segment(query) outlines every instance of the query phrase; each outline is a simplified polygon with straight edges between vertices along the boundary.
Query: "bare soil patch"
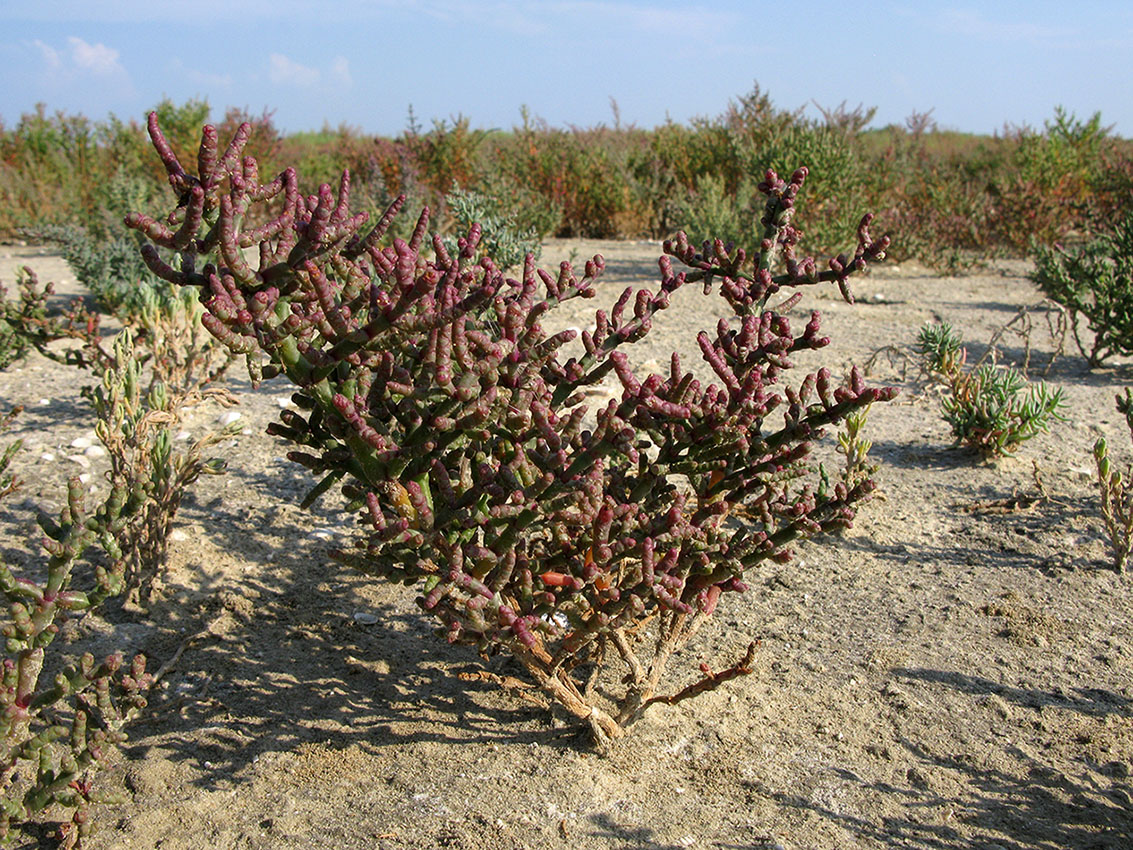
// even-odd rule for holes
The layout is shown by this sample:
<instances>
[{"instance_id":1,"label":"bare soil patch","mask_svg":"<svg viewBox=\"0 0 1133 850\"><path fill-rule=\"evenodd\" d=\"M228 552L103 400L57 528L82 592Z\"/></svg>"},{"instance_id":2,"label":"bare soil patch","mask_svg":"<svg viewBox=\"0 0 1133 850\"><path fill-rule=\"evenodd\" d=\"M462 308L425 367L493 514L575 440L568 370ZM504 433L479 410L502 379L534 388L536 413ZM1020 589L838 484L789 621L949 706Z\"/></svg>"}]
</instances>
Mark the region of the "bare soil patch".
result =
<instances>
[{"instance_id":1,"label":"bare soil patch","mask_svg":"<svg viewBox=\"0 0 1133 850\"><path fill-rule=\"evenodd\" d=\"M760 641L754 672L700 699L655 710L607 756L596 756L574 726L461 673L519 674L503 657L483 662L471 650L439 641L405 589L378 583L331 561L326 552L354 532L332 496L309 518L296 504L313 482L264 431L290 393L278 380L253 390L233 371L246 430L226 448L230 474L202 480L183 505L163 590L147 614L113 611L71 622L60 639L65 651L142 651L155 668L184 649L103 785L129 789L129 803L97 809L94 848L577 848L1120 848L1133 846L1133 579L1112 572L1098 516L1091 447L1100 433L1123 464L1133 452L1113 394L1133 381L1130 362L1091 371L1075 352L1056 360L1046 380L1066 389L1069 420L1023 446L1017 456L990 465L953 445L936 398L880 360L872 380L905 388L895 402L872 409L867 427L885 498L865 505L852 531L799 545L796 563L757 570L745 595L732 595L672 669L678 688L702 659L717 670L734 662L752 638ZM820 310L833 344L799 364L844 371L884 345L910 344L925 321L945 319L961 330L973 354L1022 306L1042 300L1020 262L970 277L936 278L914 268L880 268L857 284L858 305L843 304L833 288L808 291L799 311ZM3 554L14 566L33 562L34 506L59 509L66 477L86 469L70 443L93 432L93 416L78 391L90 377L35 356L0 373L0 410L25 405L12 433L25 441L15 466L26 486L0 506ZM657 244L557 242L545 247L545 262L602 251L609 265L596 301L573 303L555 321L583 326L627 285L656 285ZM662 368L674 347L688 364L700 361L694 333L714 326L724 305L689 286L631 357L639 369ZM78 291L65 264L34 249L0 245L0 280L11 287L16 266L27 263L65 291ZM220 411L198 408L183 425L191 434L211 425ZM1035 330L1033 364L1045 365L1054 350L1044 331ZM1036 466L1046 497L1006 504L1013 495L1037 496ZM1006 355L1021 358L1021 342L1005 339ZM88 458L96 486L102 469Z\"/></svg>"}]
</instances>

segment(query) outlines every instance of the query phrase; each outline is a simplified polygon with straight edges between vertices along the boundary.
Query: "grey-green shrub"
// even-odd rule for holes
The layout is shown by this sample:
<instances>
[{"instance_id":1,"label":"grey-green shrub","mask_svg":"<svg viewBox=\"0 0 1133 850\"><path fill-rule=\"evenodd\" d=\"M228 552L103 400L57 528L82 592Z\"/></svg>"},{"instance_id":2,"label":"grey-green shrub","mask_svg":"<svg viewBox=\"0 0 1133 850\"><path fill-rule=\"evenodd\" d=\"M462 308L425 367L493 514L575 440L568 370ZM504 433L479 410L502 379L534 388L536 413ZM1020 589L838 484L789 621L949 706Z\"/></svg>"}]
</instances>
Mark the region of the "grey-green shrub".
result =
<instances>
[{"instance_id":1,"label":"grey-green shrub","mask_svg":"<svg viewBox=\"0 0 1133 850\"><path fill-rule=\"evenodd\" d=\"M1129 213L1114 226L1111 232L1101 234L1083 246L1070 251L1058 245L1051 247L1035 246L1035 269L1030 278L1050 297L1070 311L1074 336L1079 349L1092 366L1098 366L1111 355L1133 355L1133 213ZM1080 325L1083 318L1093 341L1083 341Z\"/></svg>"}]
</instances>

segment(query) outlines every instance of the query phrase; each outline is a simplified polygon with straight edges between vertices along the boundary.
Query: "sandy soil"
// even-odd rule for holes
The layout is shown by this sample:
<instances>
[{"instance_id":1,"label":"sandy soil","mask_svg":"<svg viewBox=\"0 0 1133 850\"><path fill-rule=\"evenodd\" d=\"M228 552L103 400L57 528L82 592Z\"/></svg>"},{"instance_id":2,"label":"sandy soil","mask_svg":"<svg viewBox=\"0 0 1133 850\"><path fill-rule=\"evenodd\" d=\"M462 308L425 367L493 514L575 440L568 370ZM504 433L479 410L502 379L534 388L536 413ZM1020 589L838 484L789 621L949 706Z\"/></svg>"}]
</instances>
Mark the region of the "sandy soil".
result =
<instances>
[{"instance_id":1,"label":"sandy soil","mask_svg":"<svg viewBox=\"0 0 1133 850\"><path fill-rule=\"evenodd\" d=\"M378 584L331 562L326 551L352 534L330 498L309 518L296 505L311 479L283 458L286 447L263 433L289 395L285 385L271 381L255 392L236 379L246 431L225 448L230 474L201 481L183 505L163 593L147 615L89 616L70 624L62 638L64 651L142 651L156 668L183 649L103 786L128 788L130 802L97 810L93 848L654 848L967 848L983 850L1133 847L1132 579L1112 572L1096 508L1091 446L1104 433L1122 463L1133 451L1112 396L1133 380L1129 362L1093 371L1075 352L1055 360L1047 379L1067 392L1069 420L994 465L954 447L935 395L883 357L873 379L904 387L898 401L872 410L868 427L885 499L868 504L846 536L803 543L793 565L764 567L751 576L751 591L730 599L671 669L676 688L692 680L697 662L727 667L753 638L760 641L754 673L699 699L655 710L605 757L562 719L460 675L482 669L517 673L505 658L483 662L471 651L436 640L405 589ZM810 291L800 308L820 308L834 344L801 365L862 363L882 345L909 345L924 322L944 318L962 331L974 354L1019 308L1041 300L1020 262L968 277L942 280L912 268L882 268L856 285L860 303L846 306L833 291ZM91 413L78 392L88 378L35 356L0 373L0 407L27 406L13 430L26 443L17 463L26 486L0 507L8 562L29 563L34 504L59 508L65 478L90 466L94 485L102 468L70 444L93 434ZM674 346L695 362L695 330L713 326L722 306L690 286L633 356L642 369L660 363ZM655 282L657 245L560 242L547 246L545 262L603 251L610 265L596 306L608 306L624 285ZM20 263L74 290L67 267L36 249L0 245L0 279L10 285ZM1053 348L1037 313L1031 366L1046 366ZM184 425L193 434L214 426L217 410L196 409ZM1013 496L1037 496L1036 467L1047 495L1015 510L1002 505ZM557 318L563 326L585 323L592 303ZM1008 335L1004 354L1020 359L1023 342Z\"/></svg>"}]
</instances>

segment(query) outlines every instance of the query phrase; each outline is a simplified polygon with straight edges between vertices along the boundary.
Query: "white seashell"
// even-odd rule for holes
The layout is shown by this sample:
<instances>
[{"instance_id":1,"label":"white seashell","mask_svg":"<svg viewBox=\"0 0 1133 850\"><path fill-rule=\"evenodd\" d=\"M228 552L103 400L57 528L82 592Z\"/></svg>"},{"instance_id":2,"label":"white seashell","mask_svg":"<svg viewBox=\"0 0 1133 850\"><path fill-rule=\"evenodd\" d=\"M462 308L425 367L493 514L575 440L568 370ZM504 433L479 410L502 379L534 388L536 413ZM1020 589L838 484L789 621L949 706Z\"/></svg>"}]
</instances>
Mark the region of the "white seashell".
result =
<instances>
[{"instance_id":1,"label":"white seashell","mask_svg":"<svg viewBox=\"0 0 1133 850\"><path fill-rule=\"evenodd\" d=\"M175 529L170 533L169 538L174 541L184 541L189 539L188 533L180 529Z\"/></svg>"},{"instance_id":2,"label":"white seashell","mask_svg":"<svg viewBox=\"0 0 1133 850\"><path fill-rule=\"evenodd\" d=\"M38 406L46 406L51 404L52 400L48 398L41 398L38 402Z\"/></svg>"},{"instance_id":3,"label":"white seashell","mask_svg":"<svg viewBox=\"0 0 1133 850\"><path fill-rule=\"evenodd\" d=\"M375 625L379 620L378 616L368 612L354 612L353 617L355 622L361 625Z\"/></svg>"},{"instance_id":4,"label":"white seashell","mask_svg":"<svg viewBox=\"0 0 1133 850\"><path fill-rule=\"evenodd\" d=\"M336 536L336 532L334 529L327 527L321 527L315 529L309 533L309 536L324 540L332 540Z\"/></svg>"},{"instance_id":5,"label":"white seashell","mask_svg":"<svg viewBox=\"0 0 1133 850\"><path fill-rule=\"evenodd\" d=\"M84 450L84 455L91 458L106 456L106 451L104 447L100 445L92 445Z\"/></svg>"},{"instance_id":6,"label":"white seashell","mask_svg":"<svg viewBox=\"0 0 1133 850\"><path fill-rule=\"evenodd\" d=\"M52 452L46 452L41 455L41 459L49 462L53 461L57 458Z\"/></svg>"},{"instance_id":7,"label":"white seashell","mask_svg":"<svg viewBox=\"0 0 1133 850\"><path fill-rule=\"evenodd\" d=\"M90 460L84 456L78 455L71 455L66 458L76 463L81 467L85 469L90 467Z\"/></svg>"},{"instance_id":8,"label":"white seashell","mask_svg":"<svg viewBox=\"0 0 1133 850\"><path fill-rule=\"evenodd\" d=\"M90 473L81 473L78 477L80 483L85 484L89 483L92 477Z\"/></svg>"},{"instance_id":9,"label":"white seashell","mask_svg":"<svg viewBox=\"0 0 1133 850\"><path fill-rule=\"evenodd\" d=\"M218 416L216 420L221 426L226 427L240 419L242 414L237 411L225 411Z\"/></svg>"},{"instance_id":10,"label":"white seashell","mask_svg":"<svg viewBox=\"0 0 1133 850\"><path fill-rule=\"evenodd\" d=\"M282 409L295 406L291 396L277 396L275 399L276 404Z\"/></svg>"},{"instance_id":11,"label":"white seashell","mask_svg":"<svg viewBox=\"0 0 1133 850\"><path fill-rule=\"evenodd\" d=\"M174 435L173 440L181 442L187 441L191 439L192 435L189 431L183 430Z\"/></svg>"},{"instance_id":12,"label":"white seashell","mask_svg":"<svg viewBox=\"0 0 1133 850\"><path fill-rule=\"evenodd\" d=\"M90 438L84 437L80 437L73 440L70 444L71 448L82 449L86 449L92 446L93 442Z\"/></svg>"}]
</instances>

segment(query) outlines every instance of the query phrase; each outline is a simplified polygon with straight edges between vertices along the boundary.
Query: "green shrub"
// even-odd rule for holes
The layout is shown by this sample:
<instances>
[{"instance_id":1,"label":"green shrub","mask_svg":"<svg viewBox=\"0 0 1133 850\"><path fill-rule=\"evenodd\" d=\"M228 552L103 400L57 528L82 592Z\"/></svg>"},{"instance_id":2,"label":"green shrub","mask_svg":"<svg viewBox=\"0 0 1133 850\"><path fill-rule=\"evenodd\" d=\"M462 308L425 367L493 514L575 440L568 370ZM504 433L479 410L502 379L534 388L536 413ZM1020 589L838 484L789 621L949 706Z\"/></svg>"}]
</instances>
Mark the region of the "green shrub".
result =
<instances>
[{"instance_id":1,"label":"green shrub","mask_svg":"<svg viewBox=\"0 0 1133 850\"><path fill-rule=\"evenodd\" d=\"M541 233L533 226L523 227L515 213L505 211L500 199L477 192L458 189L449 194L447 201L448 211L454 218L456 231L466 233L472 225L478 223L481 229L481 239L478 246L478 257L491 257L504 271L520 265L528 253L538 260L541 252L541 242L546 233ZM452 254L459 251L456 237L449 237L444 242Z\"/></svg>"},{"instance_id":2,"label":"green shrub","mask_svg":"<svg viewBox=\"0 0 1133 850\"><path fill-rule=\"evenodd\" d=\"M1049 429L1051 420L1066 421L1058 411L1066 405L1061 387L1052 391L1043 383L1031 385L1023 374L1014 368L997 366L993 363L980 363L965 372L966 353L960 335L947 323L925 325L920 329L917 345L925 371L947 383L948 391L942 401L942 413L958 443L966 445L986 456L996 457L1013 453L1020 444Z\"/></svg>"},{"instance_id":3,"label":"green shrub","mask_svg":"<svg viewBox=\"0 0 1133 850\"><path fill-rule=\"evenodd\" d=\"M988 363L958 377L953 384L951 396L945 398L942 405L944 418L951 426L956 440L989 456L1011 454L1021 444L1042 432L1048 431L1051 420L1066 421L1058 411L1066 405L1062 389L1049 390L1044 383L1029 385L1025 377L1015 369L998 367Z\"/></svg>"},{"instance_id":4,"label":"green shrub","mask_svg":"<svg viewBox=\"0 0 1133 850\"><path fill-rule=\"evenodd\" d=\"M1127 356L1133 353L1133 210L1113 226L1112 232L1101 234L1084 246L1069 250L1057 245L1049 248L1040 245L1035 247L1035 268L1030 277L1049 298L1063 305L1070 312L1075 341L1091 366L1097 366L1113 354ZM1084 320L1093 338L1089 344L1083 341L1079 323Z\"/></svg>"},{"instance_id":5,"label":"green shrub","mask_svg":"<svg viewBox=\"0 0 1133 850\"><path fill-rule=\"evenodd\" d=\"M741 184L742 188L736 193L728 192L724 176L706 175L697 180L693 191L672 203L671 219L680 223L680 229L687 233L691 240L698 243L711 238L720 238L731 244L741 243L752 232L756 216L754 183L746 181Z\"/></svg>"}]
</instances>

